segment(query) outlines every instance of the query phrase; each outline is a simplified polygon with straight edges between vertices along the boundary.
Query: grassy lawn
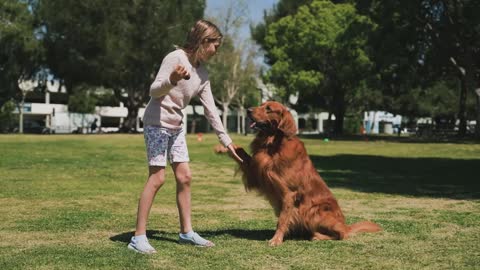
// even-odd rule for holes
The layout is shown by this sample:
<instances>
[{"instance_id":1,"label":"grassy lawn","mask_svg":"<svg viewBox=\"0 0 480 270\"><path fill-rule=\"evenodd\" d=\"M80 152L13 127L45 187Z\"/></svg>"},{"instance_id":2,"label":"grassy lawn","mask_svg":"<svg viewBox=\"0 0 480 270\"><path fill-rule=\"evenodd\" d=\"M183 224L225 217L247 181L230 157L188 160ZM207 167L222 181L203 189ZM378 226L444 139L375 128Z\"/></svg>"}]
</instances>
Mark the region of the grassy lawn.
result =
<instances>
[{"instance_id":1,"label":"grassy lawn","mask_svg":"<svg viewBox=\"0 0 480 270\"><path fill-rule=\"evenodd\" d=\"M274 235L276 220L270 206L257 194L245 192L239 176L235 176L235 163L224 155L215 155L212 150L217 141L215 135L206 135L203 142L197 142L193 135L188 137L193 175L192 192L192 217L195 230L217 244L215 248L206 249L177 245L178 217L175 201L175 184L171 170L167 171L167 182L157 196L149 220L149 236L158 253L152 256L136 254L126 248L135 226L137 201L147 175L143 135L54 135L50 136L18 135L0 135L0 269L480 269L480 144L341 141L325 142L319 139L303 139L316 166L339 201L349 223L365 219L373 220L383 227L385 231L375 234L361 234L345 241L309 241L288 238L283 245L274 248L267 246L268 239ZM252 140L251 136L233 136L235 143L245 146Z\"/></svg>"}]
</instances>

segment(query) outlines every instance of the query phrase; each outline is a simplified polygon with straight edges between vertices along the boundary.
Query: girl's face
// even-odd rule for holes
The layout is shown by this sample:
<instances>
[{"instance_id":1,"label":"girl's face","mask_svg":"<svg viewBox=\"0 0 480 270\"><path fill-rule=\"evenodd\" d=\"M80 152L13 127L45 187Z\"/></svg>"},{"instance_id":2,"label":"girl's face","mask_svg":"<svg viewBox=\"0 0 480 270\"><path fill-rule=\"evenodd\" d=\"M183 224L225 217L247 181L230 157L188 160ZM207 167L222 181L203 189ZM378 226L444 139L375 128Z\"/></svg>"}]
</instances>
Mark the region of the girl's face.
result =
<instances>
[{"instance_id":1,"label":"girl's face","mask_svg":"<svg viewBox=\"0 0 480 270\"><path fill-rule=\"evenodd\" d=\"M209 60L212 56L216 54L217 50L221 44L221 37L217 38L208 38L204 39L204 41L202 45L203 46L204 54L202 58L203 61L205 61Z\"/></svg>"}]
</instances>

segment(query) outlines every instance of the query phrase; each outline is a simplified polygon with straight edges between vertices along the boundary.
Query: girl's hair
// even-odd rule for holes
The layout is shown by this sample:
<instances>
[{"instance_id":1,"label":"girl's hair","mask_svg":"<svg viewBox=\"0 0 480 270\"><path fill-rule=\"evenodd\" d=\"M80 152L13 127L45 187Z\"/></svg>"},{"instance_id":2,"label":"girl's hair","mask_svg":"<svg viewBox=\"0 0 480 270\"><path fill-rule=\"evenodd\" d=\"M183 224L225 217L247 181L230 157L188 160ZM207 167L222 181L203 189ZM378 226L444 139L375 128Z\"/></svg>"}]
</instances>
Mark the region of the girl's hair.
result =
<instances>
[{"instance_id":1,"label":"girl's hair","mask_svg":"<svg viewBox=\"0 0 480 270\"><path fill-rule=\"evenodd\" d=\"M198 62L205 53L202 44L209 41L222 39L223 35L222 34L216 25L209 21L201 19L197 21L188 34L185 42L183 46L179 47L185 51L191 58L194 64Z\"/></svg>"}]
</instances>

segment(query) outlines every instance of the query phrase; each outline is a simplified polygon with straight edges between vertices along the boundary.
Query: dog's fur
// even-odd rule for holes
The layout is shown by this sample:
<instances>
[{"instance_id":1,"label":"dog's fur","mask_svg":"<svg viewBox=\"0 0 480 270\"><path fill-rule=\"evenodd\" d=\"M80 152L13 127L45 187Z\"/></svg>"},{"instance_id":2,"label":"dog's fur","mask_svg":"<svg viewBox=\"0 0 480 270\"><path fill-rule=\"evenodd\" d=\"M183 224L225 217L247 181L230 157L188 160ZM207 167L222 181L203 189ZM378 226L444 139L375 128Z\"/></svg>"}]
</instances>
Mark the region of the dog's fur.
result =
<instances>
[{"instance_id":1,"label":"dog's fur","mask_svg":"<svg viewBox=\"0 0 480 270\"><path fill-rule=\"evenodd\" d=\"M239 163L240 169L243 173L243 180L246 190L256 190L261 194L265 196L272 206L278 219L277 228L273 237L268 243L273 246L280 245L283 241L285 234L289 233L300 232L307 235L311 240L323 240L344 239L358 232L374 232L382 230L377 224L367 221L360 222L349 226L345 222L344 216L335 198L315 168L306 152L304 145L296 135L296 126L292 116L286 107L277 102L269 101L259 106L248 110L248 116L253 122L252 127L259 130L251 145L251 157L242 147L236 147L237 154L243 159L243 163Z\"/></svg>"}]
</instances>

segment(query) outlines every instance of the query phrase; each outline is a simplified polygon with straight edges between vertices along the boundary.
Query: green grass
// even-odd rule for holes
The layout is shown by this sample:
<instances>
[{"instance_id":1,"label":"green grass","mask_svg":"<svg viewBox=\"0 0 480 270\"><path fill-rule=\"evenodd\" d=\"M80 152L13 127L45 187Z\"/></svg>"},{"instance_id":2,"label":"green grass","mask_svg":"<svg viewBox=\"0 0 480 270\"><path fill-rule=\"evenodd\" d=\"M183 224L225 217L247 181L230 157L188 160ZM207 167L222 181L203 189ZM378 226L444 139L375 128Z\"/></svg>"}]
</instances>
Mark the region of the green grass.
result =
<instances>
[{"instance_id":1,"label":"green grass","mask_svg":"<svg viewBox=\"0 0 480 270\"><path fill-rule=\"evenodd\" d=\"M336 141L324 142L319 139L303 139L313 162L340 202L349 223L366 219L379 223L385 231L374 234L361 234L345 241L329 241L313 242L289 237L282 246L271 248L267 243L274 233L276 221L270 206L254 193L246 193L235 170L234 162L224 155L213 154L213 146L218 143L214 135L208 134L200 144L194 136L188 136L192 173L192 219L196 230L216 243L216 248L206 249L177 245L178 217L175 201L175 184L171 170L167 169L167 182L158 194L151 212L148 234L158 253L152 256L145 256L131 252L126 246L134 230L137 201L147 175L143 135L56 135L52 136L14 135L0 135L0 269L477 269L480 265L480 144L395 142L381 141ZM245 146L252 140L252 136L233 136L235 143Z\"/></svg>"}]
</instances>

